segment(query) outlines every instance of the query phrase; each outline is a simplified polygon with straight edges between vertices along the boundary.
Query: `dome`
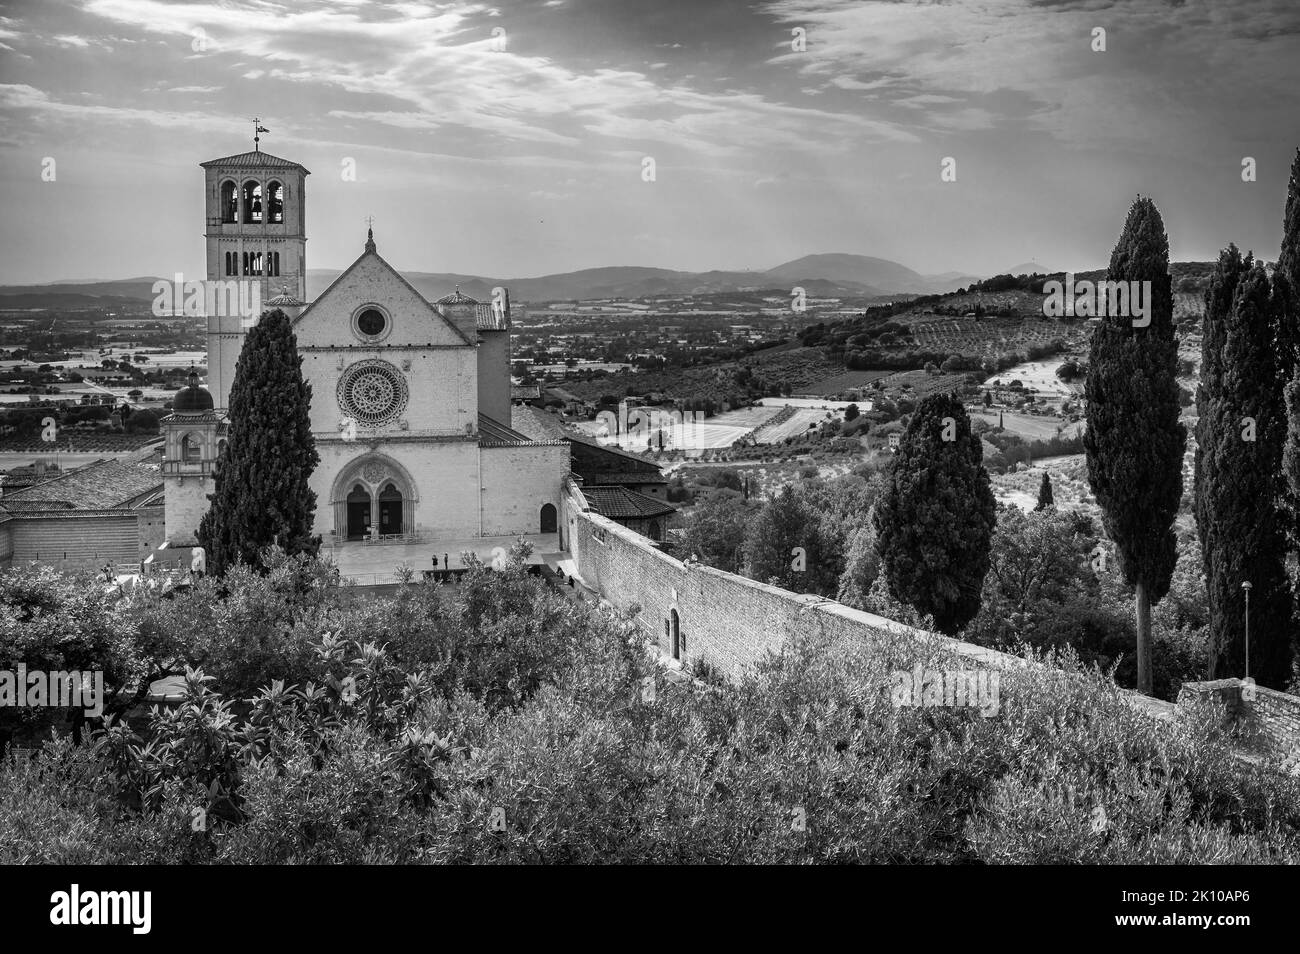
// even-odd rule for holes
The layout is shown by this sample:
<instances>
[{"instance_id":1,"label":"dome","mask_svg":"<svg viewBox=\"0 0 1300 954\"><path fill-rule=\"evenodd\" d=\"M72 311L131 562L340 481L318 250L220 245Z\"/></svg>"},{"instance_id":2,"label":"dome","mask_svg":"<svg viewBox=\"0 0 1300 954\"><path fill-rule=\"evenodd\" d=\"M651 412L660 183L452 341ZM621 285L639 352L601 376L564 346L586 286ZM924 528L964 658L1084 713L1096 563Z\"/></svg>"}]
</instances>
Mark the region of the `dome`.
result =
<instances>
[{"instance_id":1,"label":"dome","mask_svg":"<svg viewBox=\"0 0 1300 954\"><path fill-rule=\"evenodd\" d=\"M458 284L454 292L439 299L434 303L439 305L452 304L479 304L476 299L465 295L461 293Z\"/></svg>"},{"instance_id":2,"label":"dome","mask_svg":"<svg viewBox=\"0 0 1300 954\"><path fill-rule=\"evenodd\" d=\"M177 392L173 402L173 411L180 413L196 413L214 410L214 402L210 393L205 389L198 386L198 379L196 374L192 372L189 377L189 385Z\"/></svg>"}]
</instances>

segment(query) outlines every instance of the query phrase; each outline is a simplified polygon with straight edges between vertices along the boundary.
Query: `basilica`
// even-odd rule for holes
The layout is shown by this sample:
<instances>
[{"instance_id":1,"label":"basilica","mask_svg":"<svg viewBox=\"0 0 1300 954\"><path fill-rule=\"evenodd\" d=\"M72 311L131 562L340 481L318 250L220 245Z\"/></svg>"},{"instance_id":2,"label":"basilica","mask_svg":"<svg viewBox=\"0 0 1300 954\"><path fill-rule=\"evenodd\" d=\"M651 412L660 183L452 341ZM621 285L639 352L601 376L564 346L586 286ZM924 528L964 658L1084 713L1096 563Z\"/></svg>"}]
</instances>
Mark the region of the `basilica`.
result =
<instances>
[{"instance_id":1,"label":"basilica","mask_svg":"<svg viewBox=\"0 0 1300 954\"><path fill-rule=\"evenodd\" d=\"M358 239L359 257L310 302L306 286L305 166L259 150L204 162L206 283L220 284L235 302L261 302L261 309L206 309L207 381L193 373L161 422L162 443L51 476L0 478L0 564L35 561L67 569L104 571L108 577L188 572L203 558L196 538L227 437L229 396L247 335L265 309L281 309L292 322L304 378L311 388L310 419L320 463L309 480L316 497L314 531L343 575L362 585L384 585L400 565L436 574L463 571L467 552L485 561L523 535L535 548L531 560L563 571L577 515L594 512L661 544L675 509L666 500L667 481L655 463L566 430L557 416L512 400L510 369L511 302L507 288L494 288L489 302L479 302L456 289L430 303L382 257L372 229Z\"/></svg>"},{"instance_id":2,"label":"basilica","mask_svg":"<svg viewBox=\"0 0 1300 954\"><path fill-rule=\"evenodd\" d=\"M380 254L371 229L357 259L313 301L306 301L305 181L309 171L300 164L257 150L204 162L208 281L256 283L264 309L279 308L290 317L311 396L311 424L321 462L310 480L317 497L315 532L329 545L391 541L412 542L556 533L563 483L570 470L569 441L555 438L533 439L511 427L510 332L511 311L508 290L495 289L492 302L482 303L455 290L434 302L427 301ZM164 421L165 533L170 547L191 547L212 488L213 471L224 442L226 408L238 361L251 322L237 314L207 315L207 389L193 383L177 395L172 414Z\"/></svg>"}]
</instances>

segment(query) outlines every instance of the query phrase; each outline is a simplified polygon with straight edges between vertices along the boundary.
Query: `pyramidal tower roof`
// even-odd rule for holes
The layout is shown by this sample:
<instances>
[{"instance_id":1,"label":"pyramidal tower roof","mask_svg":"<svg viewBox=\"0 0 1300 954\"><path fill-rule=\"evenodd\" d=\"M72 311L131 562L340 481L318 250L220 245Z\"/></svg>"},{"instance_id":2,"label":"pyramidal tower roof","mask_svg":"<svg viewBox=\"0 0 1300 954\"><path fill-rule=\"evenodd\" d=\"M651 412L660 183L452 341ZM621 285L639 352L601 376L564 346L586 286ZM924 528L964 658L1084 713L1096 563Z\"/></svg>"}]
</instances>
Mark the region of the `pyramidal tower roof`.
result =
<instances>
[{"instance_id":1,"label":"pyramidal tower roof","mask_svg":"<svg viewBox=\"0 0 1300 954\"><path fill-rule=\"evenodd\" d=\"M211 160L200 163L201 167L205 168L221 165L233 165L248 168L293 169L300 169L306 174L310 174L308 170L299 163L264 152L258 151L251 151L243 153Z\"/></svg>"}]
</instances>

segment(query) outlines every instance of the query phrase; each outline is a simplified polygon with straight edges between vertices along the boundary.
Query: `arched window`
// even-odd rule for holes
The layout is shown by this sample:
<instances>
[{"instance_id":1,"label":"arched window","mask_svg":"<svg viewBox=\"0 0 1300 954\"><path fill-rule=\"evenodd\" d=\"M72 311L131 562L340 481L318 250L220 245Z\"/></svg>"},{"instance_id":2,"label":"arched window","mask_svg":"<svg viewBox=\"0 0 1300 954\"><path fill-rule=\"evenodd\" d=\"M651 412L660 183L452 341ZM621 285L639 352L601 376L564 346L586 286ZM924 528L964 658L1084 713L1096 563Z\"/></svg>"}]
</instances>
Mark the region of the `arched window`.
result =
<instances>
[{"instance_id":1,"label":"arched window","mask_svg":"<svg viewBox=\"0 0 1300 954\"><path fill-rule=\"evenodd\" d=\"M243 192L244 215L243 220L245 224L259 224L263 222L263 193L261 184L253 180L249 180L244 183Z\"/></svg>"},{"instance_id":2,"label":"arched window","mask_svg":"<svg viewBox=\"0 0 1300 954\"><path fill-rule=\"evenodd\" d=\"M240 274L245 275L249 274L249 253L244 251L241 255L241 264L242 266Z\"/></svg>"},{"instance_id":3,"label":"arched window","mask_svg":"<svg viewBox=\"0 0 1300 954\"><path fill-rule=\"evenodd\" d=\"M284 192L282 184L278 181L272 180L268 185L267 193L268 205L268 211L267 222L274 224L281 224L284 220L283 211L283 202Z\"/></svg>"},{"instance_id":4,"label":"arched window","mask_svg":"<svg viewBox=\"0 0 1300 954\"><path fill-rule=\"evenodd\" d=\"M181 459L185 462L198 462L201 458L201 442L197 439L186 433L181 440Z\"/></svg>"},{"instance_id":5,"label":"arched window","mask_svg":"<svg viewBox=\"0 0 1300 954\"><path fill-rule=\"evenodd\" d=\"M221 184L220 193L220 200L221 222L226 223L237 223L237 200L236 185L234 181L227 181Z\"/></svg>"},{"instance_id":6,"label":"arched window","mask_svg":"<svg viewBox=\"0 0 1300 954\"><path fill-rule=\"evenodd\" d=\"M259 252L255 252L250 254L250 274L258 276L262 275L263 271L263 253Z\"/></svg>"},{"instance_id":7,"label":"arched window","mask_svg":"<svg viewBox=\"0 0 1300 954\"><path fill-rule=\"evenodd\" d=\"M273 274L278 277L281 273L280 268L280 252L272 252L273 266Z\"/></svg>"}]
</instances>

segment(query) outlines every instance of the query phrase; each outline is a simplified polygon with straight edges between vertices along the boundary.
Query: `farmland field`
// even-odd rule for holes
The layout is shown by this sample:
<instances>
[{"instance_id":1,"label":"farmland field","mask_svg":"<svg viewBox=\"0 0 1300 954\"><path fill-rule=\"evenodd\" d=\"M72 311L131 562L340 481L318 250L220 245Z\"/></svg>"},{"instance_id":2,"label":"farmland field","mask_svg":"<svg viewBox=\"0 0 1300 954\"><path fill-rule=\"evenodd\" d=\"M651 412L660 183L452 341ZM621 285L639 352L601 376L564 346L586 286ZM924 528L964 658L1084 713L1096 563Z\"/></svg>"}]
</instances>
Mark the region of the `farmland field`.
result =
<instances>
[{"instance_id":1,"label":"farmland field","mask_svg":"<svg viewBox=\"0 0 1300 954\"><path fill-rule=\"evenodd\" d=\"M1021 437L1026 440L1045 440L1057 436L1057 427L1064 423L1061 419L1054 416L1034 416L1004 410L1002 414L1003 427L1006 431ZM998 425L999 413L996 409L991 410L980 408L970 412L971 420L983 420L994 426ZM1060 436L1073 436L1082 430L1083 422L1074 422L1065 426Z\"/></svg>"},{"instance_id":2,"label":"farmland field","mask_svg":"<svg viewBox=\"0 0 1300 954\"><path fill-rule=\"evenodd\" d=\"M827 418L828 413L835 416L839 415L821 408L799 407L794 410L794 414L789 419L766 430L761 435L760 442L767 444L779 443L789 437L794 437L807 433L810 427L819 424Z\"/></svg>"},{"instance_id":3,"label":"farmland field","mask_svg":"<svg viewBox=\"0 0 1300 954\"><path fill-rule=\"evenodd\" d=\"M1062 510L1078 510L1097 517L1099 511L1089 488L1084 455L1078 454L1043 459L1025 470L992 477L994 495L1000 503L1015 505L1026 511L1032 511L1036 504L1043 473L1048 472L1052 484L1055 507Z\"/></svg>"},{"instance_id":4,"label":"farmland field","mask_svg":"<svg viewBox=\"0 0 1300 954\"><path fill-rule=\"evenodd\" d=\"M1007 384L1015 380L1021 381L1025 388L1037 392L1037 396L1049 402L1059 403L1081 397L1083 391L1082 380L1068 384L1055 375L1055 371L1068 358L1064 355L1045 360L1026 363L1014 366L993 376L984 386L988 387L997 381Z\"/></svg>"},{"instance_id":5,"label":"farmland field","mask_svg":"<svg viewBox=\"0 0 1300 954\"><path fill-rule=\"evenodd\" d=\"M777 414L781 408L774 406L740 409L693 422L688 420L684 426L664 429L665 446L691 450L700 450L727 447ZM606 433L604 425L598 421L585 421L577 424L578 429L584 433L597 438L603 443L634 451L642 451L651 437L648 429L638 429L614 439Z\"/></svg>"},{"instance_id":6,"label":"farmland field","mask_svg":"<svg viewBox=\"0 0 1300 954\"><path fill-rule=\"evenodd\" d=\"M848 390L862 388L868 386L875 381L889 376L892 372L888 370L855 370L829 377L800 389L802 393L832 396Z\"/></svg>"},{"instance_id":7,"label":"farmland field","mask_svg":"<svg viewBox=\"0 0 1300 954\"><path fill-rule=\"evenodd\" d=\"M897 372L881 380L882 389L889 390L909 388L908 396L915 400L920 400L933 394L958 391L966 386L965 376L960 374L931 374L925 371L913 370L914 371Z\"/></svg>"}]
</instances>

